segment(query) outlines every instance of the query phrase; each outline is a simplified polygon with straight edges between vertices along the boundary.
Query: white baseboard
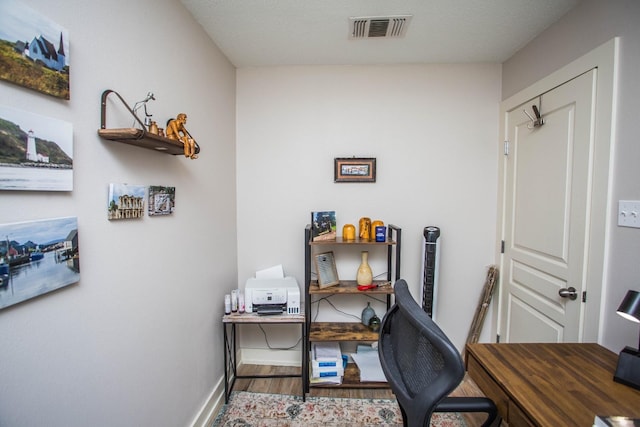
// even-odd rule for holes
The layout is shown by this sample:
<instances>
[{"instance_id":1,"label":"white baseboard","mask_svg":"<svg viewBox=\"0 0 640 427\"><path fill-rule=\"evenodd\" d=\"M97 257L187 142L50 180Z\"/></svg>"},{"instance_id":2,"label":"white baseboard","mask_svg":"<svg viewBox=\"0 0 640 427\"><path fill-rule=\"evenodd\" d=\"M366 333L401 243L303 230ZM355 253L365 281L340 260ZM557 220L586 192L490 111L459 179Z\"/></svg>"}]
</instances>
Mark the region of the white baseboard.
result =
<instances>
[{"instance_id":1,"label":"white baseboard","mask_svg":"<svg viewBox=\"0 0 640 427\"><path fill-rule=\"evenodd\" d=\"M281 350L259 349L241 349L239 357L241 364L270 365L281 366L302 366L302 356L300 350Z\"/></svg>"},{"instance_id":2,"label":"white baseboard","mask_svg":"<svg viewBox=\"0 0 640 427\"><path fill-rule=\"evenodd\" d=\"M224 378L221 378L215 386L202 407L189 427L206 427L211 426L214 419L224 404Z\"/></svg>"}]
</instances>

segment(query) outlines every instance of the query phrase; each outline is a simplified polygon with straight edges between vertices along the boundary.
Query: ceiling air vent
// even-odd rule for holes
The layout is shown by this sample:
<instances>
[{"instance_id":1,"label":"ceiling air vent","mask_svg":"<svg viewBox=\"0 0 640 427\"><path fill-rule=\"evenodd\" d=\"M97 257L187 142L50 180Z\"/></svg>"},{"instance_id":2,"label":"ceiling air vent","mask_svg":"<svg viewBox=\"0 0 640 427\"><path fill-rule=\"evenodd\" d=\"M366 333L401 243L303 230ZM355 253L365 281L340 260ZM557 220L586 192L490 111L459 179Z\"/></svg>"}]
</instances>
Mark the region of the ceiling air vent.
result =
<instances>
[{"instance_id":1,"label":"ceiling air vent","mask_svg":"<svg viewBox=\"0 0 640 427\"><path fill-rule=\"evenodd\" d=\"M349 38L353 39L372 38L395 38L402 37L406 34L407 28L413 15L396 15L398 16L378 17L355 17L349 18L350 30L350 34Z\"/></svg>"}]
</instances>

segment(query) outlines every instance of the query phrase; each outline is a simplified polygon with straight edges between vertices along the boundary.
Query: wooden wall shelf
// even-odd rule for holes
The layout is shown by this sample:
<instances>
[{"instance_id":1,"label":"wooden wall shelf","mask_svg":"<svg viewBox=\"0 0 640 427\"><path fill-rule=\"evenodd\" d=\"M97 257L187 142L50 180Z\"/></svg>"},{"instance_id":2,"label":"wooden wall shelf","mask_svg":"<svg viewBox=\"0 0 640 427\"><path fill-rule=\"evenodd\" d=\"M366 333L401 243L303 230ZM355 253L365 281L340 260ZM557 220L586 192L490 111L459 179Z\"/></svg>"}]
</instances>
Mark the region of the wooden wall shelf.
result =
<instances>
[{"instance_id":1,"label":"wooden wall shelf","mask_svg":"<svg viewBox=\"0 0 640 427\"><path fill-rule=\"evenodd\" d=\"M113 90L107 89L102 93L101 100L101 125L98 134L101 138L153 150L172 155L184 155L184 146L182 142L178 140L171 139L151 133L145 130L145 125L121 96ZM139 124L140 128L122 128L106 129L106 114L107 98L111 93L115 94L135 120ZM196 144L195 154L200 153L200 147Z\"/></svg>"},{"instance_id":2,"label":"wooden wall shelf","mask_svg":"<svg viewBox=\"0 0 640 427\"><path fill-rule=\"evenodd\" d=\"M99 129L97 134L101 137L108 140L115 141L135 146L154 150L173 155L184 155L184 149L183 144L179 141L156 135L137 128L121 128L119 129Z\"/></svg>"}]
</instances>

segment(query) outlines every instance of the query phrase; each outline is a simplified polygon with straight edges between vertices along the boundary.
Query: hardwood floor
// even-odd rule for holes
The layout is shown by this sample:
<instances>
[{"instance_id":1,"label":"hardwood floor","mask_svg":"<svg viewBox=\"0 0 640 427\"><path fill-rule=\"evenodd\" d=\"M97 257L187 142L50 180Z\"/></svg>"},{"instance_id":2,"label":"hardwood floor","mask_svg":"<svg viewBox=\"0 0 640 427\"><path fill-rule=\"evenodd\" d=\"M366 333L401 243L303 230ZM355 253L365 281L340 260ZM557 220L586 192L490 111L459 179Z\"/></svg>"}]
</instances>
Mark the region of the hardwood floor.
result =
<instances>
[{"instance_id":1,"label":"hardwood floor","mask_svg":"<svg viewBox=\"0 0 640 427\"><path fill-rule=\"evenodd\" d=\"M237 379L233 391L246 391L262 393L301 395L301 378L277 378L275 379ZM312 397L357 398L374 398L395 399L394 395L390 389L357 389L312 387L307 396ZM238 368L240 374L260 374L264 375L281 374L292 374L300 372L301 368L296 367L259 365L243 365ZM453 392L451 396L484 396L479 388L471 379L465 376L465 378L458 388ZM485 418L484 414L463 414L469 427L480 426Z\"/></svg>"}]
</instances>

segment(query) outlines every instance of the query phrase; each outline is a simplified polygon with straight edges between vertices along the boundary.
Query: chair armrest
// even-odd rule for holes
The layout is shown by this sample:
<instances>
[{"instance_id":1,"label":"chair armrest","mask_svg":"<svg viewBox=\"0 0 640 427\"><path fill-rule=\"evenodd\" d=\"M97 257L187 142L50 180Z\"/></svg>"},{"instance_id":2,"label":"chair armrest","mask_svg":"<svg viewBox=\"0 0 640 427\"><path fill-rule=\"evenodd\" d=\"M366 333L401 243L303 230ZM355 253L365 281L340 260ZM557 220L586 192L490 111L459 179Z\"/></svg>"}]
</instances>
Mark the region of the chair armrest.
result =
<instances>
[{"instance_id":1,"label":"chair armrest","mask_svg":"<svg viewBox=\"0 0 640 427\"><path fill-rule=\"evenodd\" d=\"M487 418L482 425L483 427L498 426L501 424L501 418L499 419L496 406L491 399L484 397L457 397L450 396L445 398L438 404L434 410L434 412L479 412L487 414Z\"/></svg>"}]
</instances>

